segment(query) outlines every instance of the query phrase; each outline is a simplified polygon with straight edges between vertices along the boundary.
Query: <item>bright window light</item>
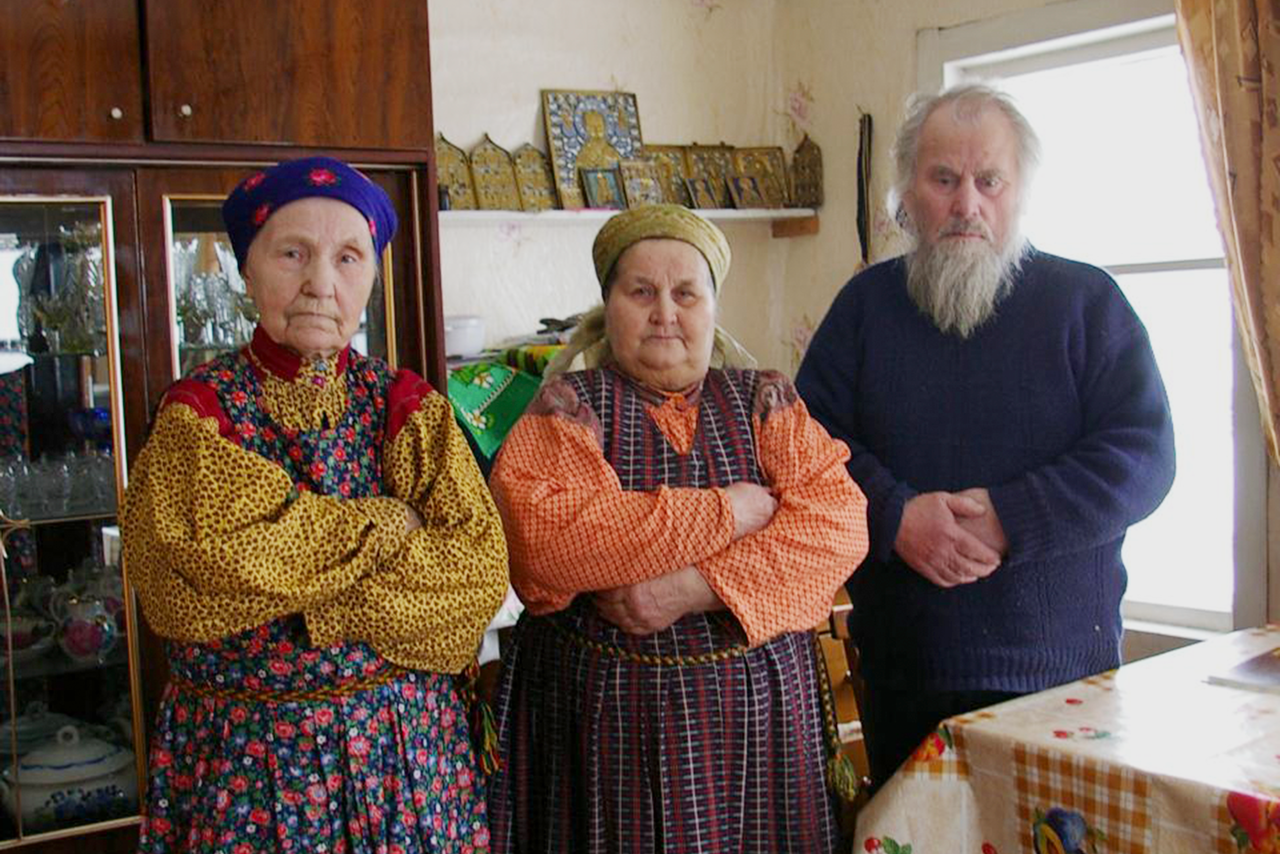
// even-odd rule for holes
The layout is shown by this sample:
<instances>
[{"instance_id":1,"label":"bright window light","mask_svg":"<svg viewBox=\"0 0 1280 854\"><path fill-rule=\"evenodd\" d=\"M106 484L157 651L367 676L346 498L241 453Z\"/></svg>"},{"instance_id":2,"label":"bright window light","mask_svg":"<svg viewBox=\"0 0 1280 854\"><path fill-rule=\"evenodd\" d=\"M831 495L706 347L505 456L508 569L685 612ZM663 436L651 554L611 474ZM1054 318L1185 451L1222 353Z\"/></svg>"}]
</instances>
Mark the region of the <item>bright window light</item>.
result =
<instances>
[{"instance_id":1,"label":"bright window light","mask_svg":"<svg viewBox=\"0 0 1280 854\"><path fill-rule=\"evenodd\" d=\"M1005 78L999 85L1013 96L1041 138L1044 154L1025 220L1028 235L1043 250L1104 266L1222 257L1223 251L1200 147L1184 62L1176 45L1162 49Z\"/></svg>"},{"instance_id":2,"label":"bright window light","mask_svg":"<svg viewBox=\"0 0 1280 854\"><path fill-rule=\"evenodd\" d=\"M1123 553L1130 577L1125 612L1132 616L1136 604L1143 618L1182 622L1204 628L1230 629L1236 580L1236 424L1233 410L1235 370L1230 290L1183 60L1176 44L1087 61L1045 62L1036 70L1000 75L999 65L985 64L981 70L1014 97L1042 140L1043 156L1024 222L1027 237L1041 250L1109 268L1146 326L1168 390L1174 419L1178 464L1174 488L1156 514L1131 529Z\"/></svg>"}]
</instances>

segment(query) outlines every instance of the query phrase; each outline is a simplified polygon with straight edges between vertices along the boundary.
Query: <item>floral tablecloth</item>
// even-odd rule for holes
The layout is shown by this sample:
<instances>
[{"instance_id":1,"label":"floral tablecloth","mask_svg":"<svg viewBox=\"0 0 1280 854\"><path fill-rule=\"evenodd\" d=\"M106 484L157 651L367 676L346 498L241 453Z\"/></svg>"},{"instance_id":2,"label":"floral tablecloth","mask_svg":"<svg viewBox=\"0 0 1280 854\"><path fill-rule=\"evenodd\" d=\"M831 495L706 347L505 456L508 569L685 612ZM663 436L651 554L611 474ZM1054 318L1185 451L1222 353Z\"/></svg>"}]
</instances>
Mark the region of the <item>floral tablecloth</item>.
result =
<instances>
[{"instance_id":1,"label":"floral tablecloth","mask_svg":"<svg viewBox=\"0 0 1280 854\"><path fill-rule=\"evenodd\" d=\"M1280 645L1280 624L1238 632L1138 662L1107 673L945 721L858 815L855 851L888 854L1076 854L1230 854L1280 852L1280 694L1210 684L1205 677Z\"/></svg>"}]
</instances>

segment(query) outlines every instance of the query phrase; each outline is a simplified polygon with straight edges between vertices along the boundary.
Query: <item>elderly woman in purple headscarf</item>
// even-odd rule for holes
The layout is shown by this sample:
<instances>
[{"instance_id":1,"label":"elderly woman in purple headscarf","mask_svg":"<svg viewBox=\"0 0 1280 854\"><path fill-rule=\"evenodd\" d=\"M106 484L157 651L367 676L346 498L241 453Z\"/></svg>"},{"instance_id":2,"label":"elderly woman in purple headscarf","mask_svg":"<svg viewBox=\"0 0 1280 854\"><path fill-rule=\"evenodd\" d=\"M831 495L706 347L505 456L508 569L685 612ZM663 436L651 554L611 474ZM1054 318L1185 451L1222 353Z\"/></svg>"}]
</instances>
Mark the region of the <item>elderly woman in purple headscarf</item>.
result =
<instances>
[{"instance_id":1,"label":"elderly woman in purple headscarf","mask_svg":"<svg viewBox=\"0 0 1280 854\"><path fill-rule=\"evenodd\" d=\"M453 676L467 666L506 589L506 549L495 509L445 398L416 375L355 352L349 346L376 281L381 253L397 224L386 194L358 171L336 160L318 157L282 163L245 179L228 197L222 211L246 286L261 318L249 345L203 364L168 390L133 470L122 519L126 565L148 623L165 640L170 673L153 736L142 852L463 852L489 849L484 792L468 729L468 711Z\"/></svg>"}]
</instances>

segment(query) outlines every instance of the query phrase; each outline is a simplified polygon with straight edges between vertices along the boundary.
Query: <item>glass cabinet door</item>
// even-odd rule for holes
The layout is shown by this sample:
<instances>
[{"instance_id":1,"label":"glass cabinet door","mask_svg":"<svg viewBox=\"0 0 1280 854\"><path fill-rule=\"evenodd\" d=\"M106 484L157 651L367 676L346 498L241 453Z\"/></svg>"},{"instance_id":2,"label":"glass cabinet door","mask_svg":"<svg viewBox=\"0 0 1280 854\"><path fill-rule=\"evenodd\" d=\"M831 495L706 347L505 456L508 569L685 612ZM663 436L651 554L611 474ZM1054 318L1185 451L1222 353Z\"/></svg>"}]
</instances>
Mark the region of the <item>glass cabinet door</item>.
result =
<instances>
[{"instance_id":1,"label":"glass cabinet door","mask_svg":"<svg viewBox=\"0 0 1280 854\"><path fill-rule=\"evenodd\" d=\"M121 574L116 510L122 481L120 455L124 435L110 197L0 197L0 534L4 629L0 649L0 842L138 814L135 680L129 665L129 612Z\"/></svg>"},{"instance_id":2,"label":"glass cabinet door","mask_svg":"<svg viewBox=\"0 0 1280 854\"><path fill-rule=\"evenodd\" d=\"M252 301L248 296L221 215L222 195L164 195L166 222L169 284L174 312L177 375L181 376L222 351L242 347L251 337L258 317ZM393 327L387 312L391 276L385 273L380 277L381 287L375 286L352 345L356 350L394 362L393 354L388 352L388 329ZM390 270L390 246L384 253L382 270Z\"/></svg>"}]
</instances>

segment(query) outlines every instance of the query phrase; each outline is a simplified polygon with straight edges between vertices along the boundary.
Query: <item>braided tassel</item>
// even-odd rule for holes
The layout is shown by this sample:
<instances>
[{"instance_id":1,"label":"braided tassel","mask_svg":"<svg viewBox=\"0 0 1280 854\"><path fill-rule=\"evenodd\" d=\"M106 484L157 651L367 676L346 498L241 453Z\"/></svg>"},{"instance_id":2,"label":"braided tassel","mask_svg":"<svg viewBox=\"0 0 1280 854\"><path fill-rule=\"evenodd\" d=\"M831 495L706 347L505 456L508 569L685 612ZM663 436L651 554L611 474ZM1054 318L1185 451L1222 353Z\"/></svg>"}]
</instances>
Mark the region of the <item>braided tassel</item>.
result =
<instances>
[{"instance_id":1,"label":"braided tassel","mask_svg":"<svg viewBox=\"0 0 1280 854\"><path fill-rule=\"evenodd\" d=\"M486 701L477 699L472 710L473 719L479 717L479 727L472 726L473 739L477 741L476 750L480 767L487 777L497 771L500 765L498 737L495 718L491 705Z\"/></svg>"},{"instance_id":2,"label":"braided tassel","mask_svg":"<svg viewBox=\"0 0 1280 854\"><path fill-rule=\"evenodd\" d=\"M851 759L840 750L833 755L829 757L826 768L826 781L828 788L845 802L852 802L858 797L861 786L857 771Z\"/></svg>"},{"instance_id":3,"label":"braided tassel","mask_svg":"<svg viewBox=\"0 0 1280 854\"><path fill-rule=\"evenodd\" d=\"M460 675L462 680L460 692L468 705L468 723L474 751L481 771L487 776L498 770L500 763L496 722L491 705L479 696L478 683L480 672L478 661L473 659Z\"/></svg>"},{"instance_id":4,"label":"braided tassel","mask_svg":"<svg viewBox=\"0 0 1280 854\"><path fill-rule=\"evenodd\" d=\"M828 758L825 771L825 781L829 789L846 802L851 803L857 798L861 785L856 769L851 759L842 752L835 711L833 694L819 637L815 632L812 636L815 660L823 709L823 720L828 749Z\"/></svg>"}]
</instances>

